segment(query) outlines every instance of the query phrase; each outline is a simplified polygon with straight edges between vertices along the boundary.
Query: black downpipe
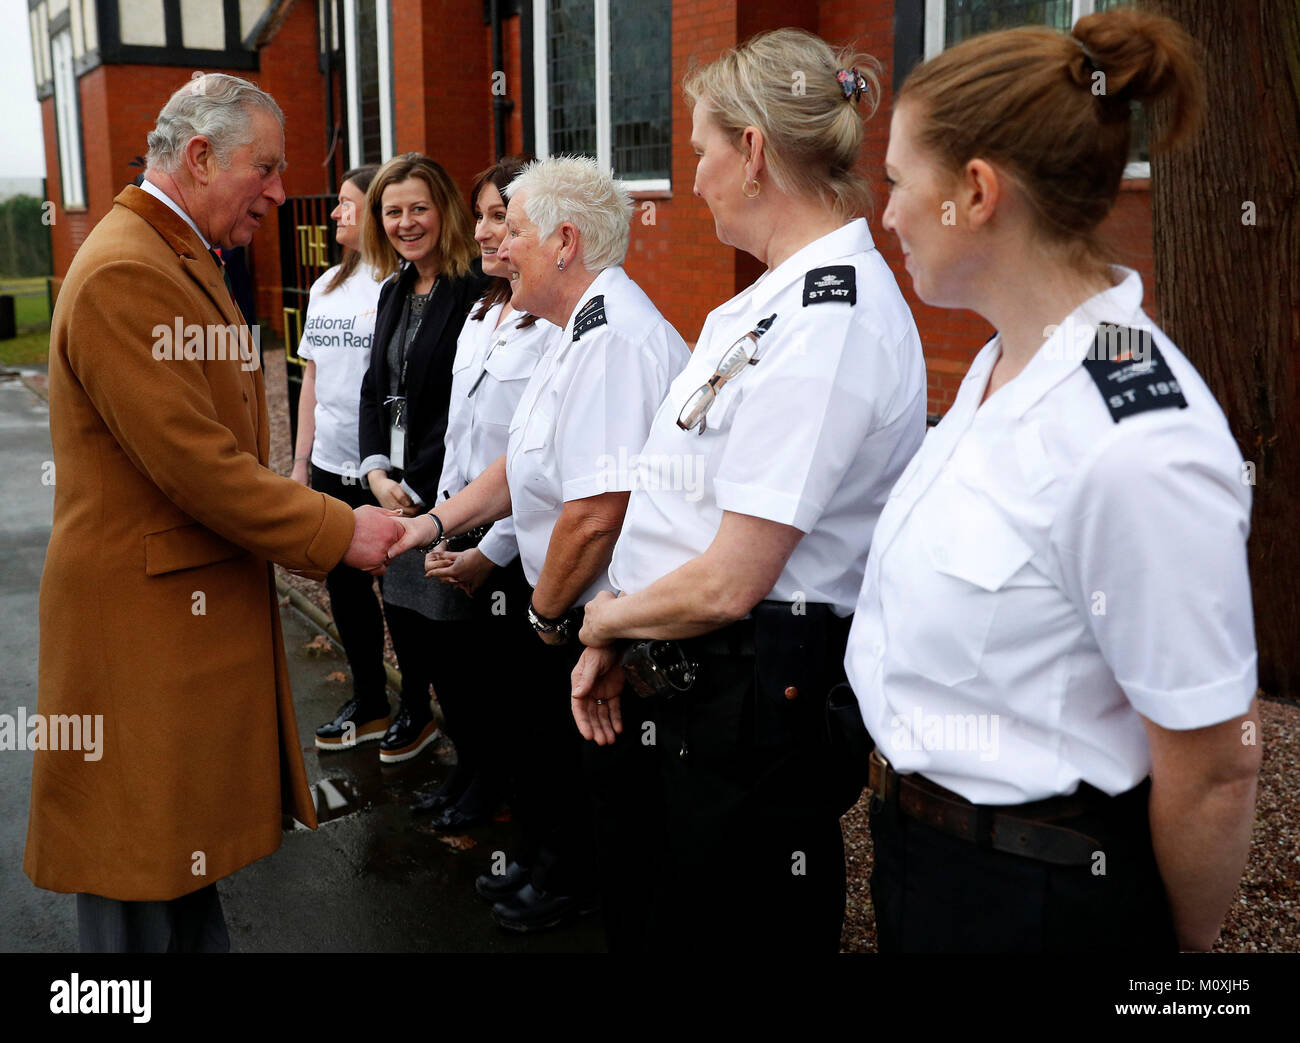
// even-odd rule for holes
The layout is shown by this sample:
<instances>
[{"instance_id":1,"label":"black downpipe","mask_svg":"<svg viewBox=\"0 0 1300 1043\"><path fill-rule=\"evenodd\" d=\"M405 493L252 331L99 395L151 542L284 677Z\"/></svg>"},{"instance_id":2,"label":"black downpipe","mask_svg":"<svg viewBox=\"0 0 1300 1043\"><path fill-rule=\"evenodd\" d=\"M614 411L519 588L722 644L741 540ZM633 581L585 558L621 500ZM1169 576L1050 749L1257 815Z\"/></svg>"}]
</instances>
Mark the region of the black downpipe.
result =
<instances>
[{"instance_id":1,"label":"black downpipe","mask_svg":"<svg viewBox=\"0 0 1300 1043\"><path fill-rule=\"evenodd\" d=\"M500 160L506 153L506 121L513 108L513 102L506 96L497 92L497 73L504 73L501 13L499 0L490 0L489 9L489 16L491 24L493 73L492 78L494 126L495 138L495 159Z\"/></svg>"}]
</instances>

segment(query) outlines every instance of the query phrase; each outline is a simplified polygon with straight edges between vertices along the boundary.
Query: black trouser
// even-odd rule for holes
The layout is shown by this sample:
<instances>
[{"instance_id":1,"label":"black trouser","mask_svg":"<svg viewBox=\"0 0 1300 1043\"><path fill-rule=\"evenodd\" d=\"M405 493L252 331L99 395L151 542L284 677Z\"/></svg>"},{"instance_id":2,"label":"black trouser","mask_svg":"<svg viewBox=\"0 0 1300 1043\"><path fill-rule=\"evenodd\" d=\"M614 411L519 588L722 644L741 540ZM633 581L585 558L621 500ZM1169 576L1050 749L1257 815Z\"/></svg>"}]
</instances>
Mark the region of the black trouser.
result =
<instances>
[{"instance_id":1,"label":"black trouser","mask_svg":"<svg viewBox=\"0 0 1300 1043\"><path fill-rule=\"evenodd\" d=\"M340 563L327 576L325 582L330 597L331 611L352 674L354 695L358 702L376 708L387 705L386 676L383 663L384 641L384 619L379 600L375 593L373 575ZM353 508L377 503L359 479L349 483L340 476L324 470L312 464L311 469L311 488L341 500Z\"/></svg>"},{"instance_id":2,"label":"black trouser","mask_svg":"<svg viewBox=\"0 0 1300 1043\"><path fill-rule=\"evenodd\" d=\"M1100 856L1081 866L1058 866L979 846L902 815L896 807L872 801L871 827L875 861L871 883L879 952L989 952L1176 951L1177 944L1165 892L1152 849L1147 808L1149 784L1145 784L1110 800L1100 798L1094 810L1053 822L1097 839Z\"/></svg>"},{"instance_id":3,"label":"black trouser","mask_svg":"<svg viewBox=\"0 0 1300 1043\"><path fill-rule=\"evenodd\" d=\"M458 713L465 704L467 687L474 682L474 663L463 654L470 640L471 622L467 620L432 620L417 611L385 601L384 612L402 680L400 701L413 718L426 720L431 716L430 693L431 686L443 710L448 732L454 740L458 722Z\"/></svg>"},{"instance_id":4,"label":"black trouser","mask_svg":"<svg viewBox=\"0 0 1300 1043\"><path fill-rule=\"evenodd\" d=\"M557 647L547 646L533 633L525 615L519 616L531 642L520 647L520 681L506 693L509 708L496 727L506 742L501 751L511 765L511 804L523 832L524 848L515 859L531 868L533 886L554 894L585 895L593 890L594 833L591 806L582 769L582 740L571 713L571 674L583 647L576 643ZM512 615L521 609L512 606Z\"/></svg>"},{"instance_id":5,"label":"black trouser","mask_svg":"<svg viewBox=\"0 0 1300 1043\"><path fill-rule=\"evenodd\" d=\"M123 901L86 893L77 893L79 948L82 953L142 953L229 952L230 940L216 885L210 884L192 893L168 901Z\"/></svg>"},{"instance_id":6,"label":"black trouser","mask_svg":"<svg viewBox=\"0 0 1300 1043\"><path fill-rule=\"evenodd\" d=\"M535 681L528 661L539 641L525 617L530 590L517 557L509 565L495 567L472 597L473 617L463 629L463 642L445 653L458 658L463 666L454 668L441 688L435 680L435 691L457 750L457 766L447 790L467 814L490 812L512 789L511 743L503 731L513 726L509 719L520 691L531 688Z\"/></svg>"},{"instance_id":7,"label":"black trouser","mask_svg":"<svg viewBox=\"0 0 1300 1043\"><path fill-rule=\"evenodd\" d=\"M693 689L668 700L653 700L657 755L666 813L663 877L650 934L656 949L702 948L743 951L838 951L845 899L844 850L829 757L825 710L827 693L843 676L843 654L850 620L836 618L826 606L810 605L800 614L790 604L762 602L749 619L702 638L680 642L688 657L700 664ZM625 689L623 704L639 697Z\"/></svg>"}]
</instances>

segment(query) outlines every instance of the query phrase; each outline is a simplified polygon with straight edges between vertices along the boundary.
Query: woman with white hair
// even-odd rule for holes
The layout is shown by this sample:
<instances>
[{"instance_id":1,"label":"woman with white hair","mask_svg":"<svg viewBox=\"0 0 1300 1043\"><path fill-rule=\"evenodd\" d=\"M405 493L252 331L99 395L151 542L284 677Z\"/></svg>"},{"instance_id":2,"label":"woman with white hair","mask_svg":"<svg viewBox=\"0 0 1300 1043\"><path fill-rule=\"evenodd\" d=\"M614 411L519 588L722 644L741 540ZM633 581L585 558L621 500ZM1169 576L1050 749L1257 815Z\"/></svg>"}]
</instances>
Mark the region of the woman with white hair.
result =
<instances>
[{"instance_id":1,"label":"woman with white hair","mask_svg":"<svg viewBox=\"0 0 1300 1043\"><path fill-rule=\"evenodd\" d=\"M403 520L409 532L392 554L426 543L430 552L445 539L511 514L525 574L533 589L527 615L538 635L534 690L520 694L520 713L501 723L518 743L523 773L535 780L527 807L517 808L529 842L500 881L492 914L501 927L522 931L543 929L589 907L594 888L591 860L592 820L582 779L580 738L568 711L569 677L581 650L575 641L584 605L610 587L606 572L635 477L627 463L641 450L659 401L690 356L682 339L621 267L627 248L632 206L625 189L590 158L557 157L532 163L509 185L506 236L497 253L511 274L514 306L549 321L564 332L538 365L511 421L507 452L474 481L428 514ZM602 801L621 776L619 765L603 755L593 767L593 796ZM606 907L614 945L623 911Z\"/></svg>"}]
</instances>

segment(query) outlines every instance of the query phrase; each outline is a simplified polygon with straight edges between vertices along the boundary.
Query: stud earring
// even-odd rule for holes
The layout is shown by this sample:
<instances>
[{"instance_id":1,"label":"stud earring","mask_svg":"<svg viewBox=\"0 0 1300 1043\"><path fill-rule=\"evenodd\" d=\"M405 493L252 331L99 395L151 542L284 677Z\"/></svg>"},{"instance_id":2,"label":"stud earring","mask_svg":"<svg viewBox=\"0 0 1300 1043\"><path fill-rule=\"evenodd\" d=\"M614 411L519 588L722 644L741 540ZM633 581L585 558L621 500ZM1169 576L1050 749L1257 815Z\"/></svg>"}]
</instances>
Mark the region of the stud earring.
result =
<instances>
[{"instance_id":1,"label":"stud earring","mask_svg":"<svg viewBox=\"0 0 1300 1043\"><path fill-rule=\"evenodd\" d=\"M560 257L557 261L557 268L561 271L565 270L565 263L563 257Z\"/></svg>"}]
</instances>

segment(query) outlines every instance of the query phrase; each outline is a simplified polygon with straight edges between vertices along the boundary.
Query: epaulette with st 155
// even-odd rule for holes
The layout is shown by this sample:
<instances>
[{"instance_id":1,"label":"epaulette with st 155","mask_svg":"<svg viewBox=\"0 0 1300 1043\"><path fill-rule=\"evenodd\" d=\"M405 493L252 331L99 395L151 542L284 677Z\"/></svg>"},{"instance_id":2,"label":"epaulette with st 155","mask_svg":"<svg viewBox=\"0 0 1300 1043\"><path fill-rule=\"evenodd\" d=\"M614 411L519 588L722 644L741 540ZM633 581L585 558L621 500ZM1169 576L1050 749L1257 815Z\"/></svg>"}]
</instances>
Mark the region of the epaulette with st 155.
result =
<instances>
[{"instance_id":1,"label":"epaulette with st 155","mask_svg":"<svg viewBox=\"0 0 1300 1043\"><path fill-rule=\"evenodd\" d=\"M1187 408L1187 403L1177 381L1149 331L1107 323L1098 324L1092 348L1082 364L1095 383L1115 423L1126 418L1146 411L1170 408Z\"/></svg>"}]
</instances>

